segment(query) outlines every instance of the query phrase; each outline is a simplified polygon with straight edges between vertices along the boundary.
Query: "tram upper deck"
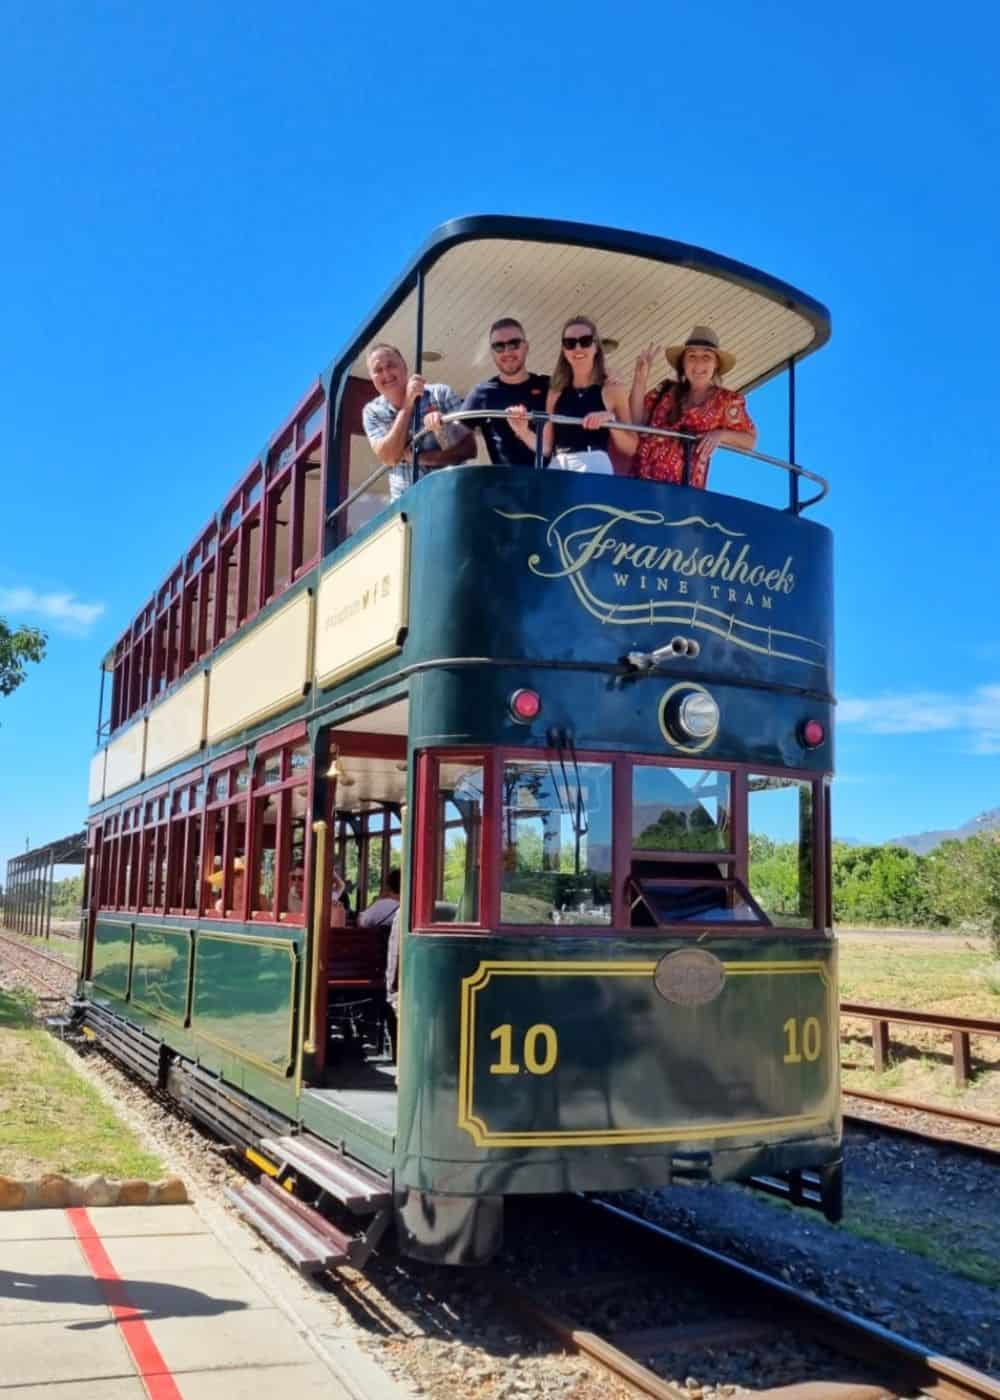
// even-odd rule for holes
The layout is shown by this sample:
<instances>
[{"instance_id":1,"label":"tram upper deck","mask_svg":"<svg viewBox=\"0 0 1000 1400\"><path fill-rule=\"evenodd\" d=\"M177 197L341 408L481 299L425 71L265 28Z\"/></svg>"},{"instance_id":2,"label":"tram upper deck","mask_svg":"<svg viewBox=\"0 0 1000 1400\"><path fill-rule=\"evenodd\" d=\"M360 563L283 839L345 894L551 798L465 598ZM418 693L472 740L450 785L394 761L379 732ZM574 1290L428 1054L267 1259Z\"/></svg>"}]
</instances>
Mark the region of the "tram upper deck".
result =
<instances>
[{"instance_id":1,"label":"tram upper deck","mask_svg":"<svg viewBox=\"0 0 1000 1400\"><path fill-rule=\"evenodd\" d=\"M531 368L545 370L554 362L561 322L579 311L597 320L612 364L626 377L637 352L651 339L681 342L694 322L712 325L738 360L725 385L746 392L784 370L790 381L790 457L794 456L795 363L826 342L830 320L823 306L766 274L688 246L641 235L550 221L485 216L447 224L427 245L289 417L109 654L110 709L91 776L91 802L175 764L181 755L230 743L277 714L301 715L349 697L386 683L439 669L454 688L452 736L475 731L460 718L478 690L455 679L479 658L501 676L587 672L619 699L640 686L647 667L663 678L680 665L663 651L680 638L686 679L780 692L793 709L829 703L832 694L829 533L800 512L806 495L794 470L779 509L733 495L615 477L576 476L475 463L428 473L395 504L361 428L362 409L375 393L365 368L369 348L384 340L400 346L411 367L464 391L490 374L488 327L502 314L519 318L532 344ZM634 732L621 705L621 734L602 700L603 740L625 746ZM755 486L772 469L748 461L739 485ZM775 761L809 761L809 754L787 755L775 739ZM259 639L287 635L276 651Z\"/></svg>"}]
</instances>

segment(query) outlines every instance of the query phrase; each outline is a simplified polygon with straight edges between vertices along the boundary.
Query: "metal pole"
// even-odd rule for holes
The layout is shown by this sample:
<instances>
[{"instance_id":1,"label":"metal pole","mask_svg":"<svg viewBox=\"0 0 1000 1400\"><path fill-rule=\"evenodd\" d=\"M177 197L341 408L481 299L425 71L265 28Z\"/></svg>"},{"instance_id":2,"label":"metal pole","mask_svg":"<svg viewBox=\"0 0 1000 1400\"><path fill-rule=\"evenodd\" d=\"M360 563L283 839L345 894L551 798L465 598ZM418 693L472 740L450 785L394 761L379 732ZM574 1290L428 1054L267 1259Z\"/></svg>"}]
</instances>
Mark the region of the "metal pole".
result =
<instances>
[{"instance_id":1,"label":"metal pole","mask_svg":"<svg viewBox=\"0 0 1000 1400\"><path fill-rule=\"evenodd\" d=\"M788 460L792 465L796 464L796 436L795 432L796 404L795 360L792 356L788 362ZM797 472L790 472L789 477L789 510L796 514L799 514L799 484Z\"/></svg>"},{"instance_id":2,"label":"metal pole","mask_svg":"<svg viewBox=\"0 0 1000 1400\"><path fill-rule=\"evenodd\" d=\"M54 853L50 848L46 902L45 925L45 939L49 941L51 934L51 920L54 883Z\"/></svg>"},{"instance_id":3,"label":"metal pole","mask_svg":"<svg viewBox=\"0 0 1000 1400\"><path fill-rule=\"evenodd\" d=\"M101 677L96 737L96 744L99 749L102 737L103 714L106 672L103 658L100 667Z\"/></svg>"},{"instance_id":4,"label":"metal pole","mask_svg":"<svg viewBox=\"0 0 1000 1400\"><path fill-rule=\"evenodd\" d=\"M416 318L415 373L422 374L423 335L424 331L424 270L420 268L417 273L416 294L417 299ZM412 427L413 438L412 461L412 473L413 485L417 482L419 475L419 450L417 444L417 437L421 424L421 400L414 403Z\"/></svg>"}]
</instances>

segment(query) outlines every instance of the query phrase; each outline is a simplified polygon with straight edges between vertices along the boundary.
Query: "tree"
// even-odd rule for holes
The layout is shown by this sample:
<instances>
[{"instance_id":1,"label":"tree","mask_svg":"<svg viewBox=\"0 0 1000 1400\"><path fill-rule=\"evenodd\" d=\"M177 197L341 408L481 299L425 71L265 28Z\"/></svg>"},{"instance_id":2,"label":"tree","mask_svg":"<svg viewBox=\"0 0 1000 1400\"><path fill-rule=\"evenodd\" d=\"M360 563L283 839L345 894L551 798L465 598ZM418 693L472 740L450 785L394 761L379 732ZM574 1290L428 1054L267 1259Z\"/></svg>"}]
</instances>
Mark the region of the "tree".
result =
<instances>
[{"instance_id":1,"label":"tree","mask_svg":"<svg viewBox=\"0 0 1000 1400\"><path fill-rule=\"evenodd\" d=\"M47 636L38 629L23 626L13 630L4 619L0 618L0 696L8 696L24 681L26 663L41 661L45 654Z\"/></svg>"}]
</instances>

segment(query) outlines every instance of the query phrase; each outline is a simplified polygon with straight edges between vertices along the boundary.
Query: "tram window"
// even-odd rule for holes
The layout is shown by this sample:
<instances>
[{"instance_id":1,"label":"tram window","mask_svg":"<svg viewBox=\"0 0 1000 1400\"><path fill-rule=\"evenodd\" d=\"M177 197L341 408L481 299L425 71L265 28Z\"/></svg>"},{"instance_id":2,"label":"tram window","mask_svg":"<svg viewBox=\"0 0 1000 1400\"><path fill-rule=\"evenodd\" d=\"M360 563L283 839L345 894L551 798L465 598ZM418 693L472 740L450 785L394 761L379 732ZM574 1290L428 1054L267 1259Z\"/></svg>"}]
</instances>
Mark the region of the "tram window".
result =
<instances>
[{"instance_id":1,"label":"tram window","mask_svg":"<svg viewBox=\"0 0 1000 1400\"><path fill-rule=\"evenodd\" d=\"M204 908L212 917L244 917L247 823L247 797L249 785L249 768L245 763L213 776L209 784L209 804L205 819L203 886L202 899Z\"/></svg>"},{"instance_id":2,"label":"tram window","mask_svg":"<svg viewBox=\"0 0 1000 1400\"><path fill-rule=\"evenodd\" d=\"M255 518L247 521L244 526L246 533L245 549L246 553L246 571L240 600L239 619L240 624L257 613L259 602L261 549L261 530L259 514L259 506Z\"/></svg>"},{"instance_id":3,"label":"tram window","mask_svg":"<svg viewBox=\"0 0 1000 1400\"><path fill-rule=\"evenodd\" d=\"M320 551L321 499L321 467L319 463L307 463L303 474L303 535L301 551L301 567L315 560Z\"/></svg>"},{"instance_id":4,"label":"tram window","mask_svg":"<svg viewBox=\"0 0 1000 1400\"><path fill-rule=\"evenodd\" d=\"M713 879L693 877L689 879L646 877L634 882L632 905L632 926L686 923L708 924L725 923L767 923L749 897L745 888L738 879Z\"/></svg>"},{"instance_id":5,"label":"tram window","mask_svg":"<svg viewBox=\"0 0 1000 1400\"><path fill-rule=\"evenodd\" d=\"M307 745L286 745L259 759L256 766L253 815L252 910L254 919L301 921L303 917L306 857L306 837L309 808L309 750Z\"/></svg>"},{"instance_id":6,"label":"tram window","mask_svg":"<svg viewBox=\"0 0 1000 1400\"><path fill-rule=\"evenodd\" d=\"M721 771L676 768L637 764L633 768L632 824L632 846L635 851L692 852L723 852L732 850L730 816L730 773Z\"/></svg>"},{"instance_id":7,"label":"tram window","mask_svg":"<svg viewBox=\"0 0 1000 1400\"><path fill-rule=\"evenodd\" d=\"M608 925L611 921L612 773L610 764L585 763L569 765L533 760L506 763L503 782L503 856L501 880L501 923L508 924Z\"/></svg>"},{"instance_id":8,"label":"tram window","mask_svg":"<svg viewBox=\"0 0 1000 1400\"><path fill-rule=\"evenodd\" d=\"M751 892L773 923L779 926L811 928L815 926L813 783L776 775L749 775L748 781L749 883Z\"/></svg>"},{"instance_id":9,"label":"tram window","mask_svg":"<svg viewBox=\"0 0 1000 1400\"><path fill-rule=\"evenodd\" d=\"M367 902L371 902L382 888L383 874L383 851L382 834L384 827L385 814L381 811L368 814L367 829L368 836L367 877Z\"/></svg>"},{"instance_id":10,"label":"tram window","mask_svg":"<svg viewBox=\"0 0 1000 1400\"><path fill-rule=\"evenodd\" d=\"M276 793L255 803L255 824L257 836L257 847L255 863L255 894L253 906L256 911L272 911L275 900L277 873L278 831L280 800Z\"/></svg>"},{"instance_id":11,"label":"tram window","mask_svg":"<svg viewBox=\"0 0 1000 1400\"><path fill-rule=\"evenodd\" d=\"M437 805L437 853L432 922L478 923L480 919L480 899L484 774L483 766L443 761L438 768Z\"/></svg>"}]
</instances>

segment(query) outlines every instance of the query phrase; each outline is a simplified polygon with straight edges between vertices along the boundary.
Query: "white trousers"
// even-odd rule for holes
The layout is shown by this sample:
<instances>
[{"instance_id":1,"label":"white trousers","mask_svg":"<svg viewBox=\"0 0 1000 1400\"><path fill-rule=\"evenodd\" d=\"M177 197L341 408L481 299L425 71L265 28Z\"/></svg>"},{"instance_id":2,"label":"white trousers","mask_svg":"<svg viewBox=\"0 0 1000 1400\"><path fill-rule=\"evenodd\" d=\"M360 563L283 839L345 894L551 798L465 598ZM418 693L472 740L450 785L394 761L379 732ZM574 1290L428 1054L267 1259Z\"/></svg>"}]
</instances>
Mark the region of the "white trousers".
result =
<instances>
[{"instance_id":1,"label":"white trousers","mask_svg":"<svg viewBox=\"0 0 1000 1400\"><path fill-rule=\"evenodd\" d=\"M597 449L585 449L579 452L557 451L551 459L550 469L578 472L588 472L602 474L614 474L614 469L609 456L605 451Z\"/></svg>"}]
</instances>

